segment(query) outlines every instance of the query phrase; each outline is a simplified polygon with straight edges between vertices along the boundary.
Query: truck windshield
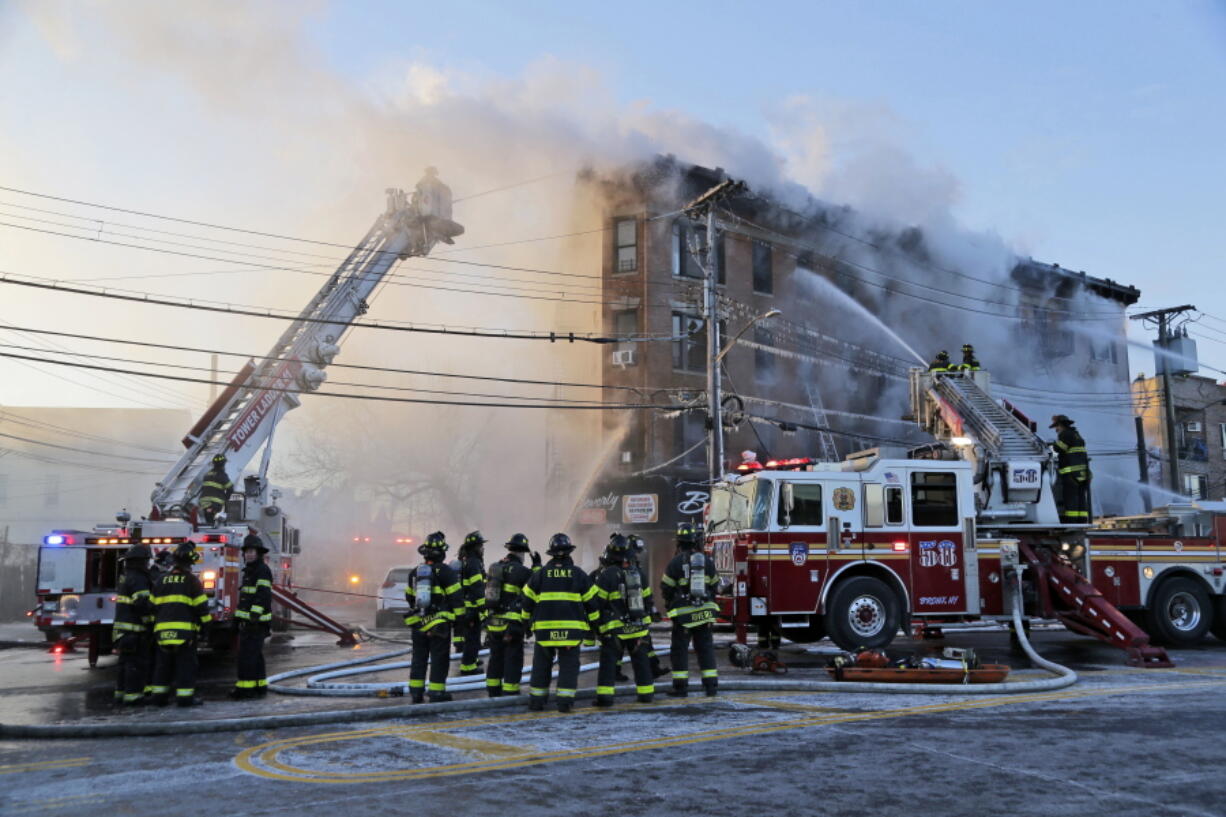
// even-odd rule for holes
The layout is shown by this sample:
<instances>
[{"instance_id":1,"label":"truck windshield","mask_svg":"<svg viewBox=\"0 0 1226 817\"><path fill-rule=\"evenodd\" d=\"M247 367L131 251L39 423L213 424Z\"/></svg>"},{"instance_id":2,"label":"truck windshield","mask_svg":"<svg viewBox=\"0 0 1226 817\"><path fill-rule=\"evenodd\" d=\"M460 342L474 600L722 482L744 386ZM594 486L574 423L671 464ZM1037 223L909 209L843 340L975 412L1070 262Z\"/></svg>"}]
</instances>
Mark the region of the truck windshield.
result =
<instances>
[{"instance_id":1,"label":"truck windshield","mask_svg":"<svg viewBox=\"0 0 1226 817\"><path fill-rule=\"evenodd\" d=\"M736 531L747 529L755 526L755 521L759 515L756 511L757 501L761 480L752 480L747 482L736 484L722 484L715 487L712 493L709 518L711 532ZM769 484L765 493L769 496Z\"/></svg>"}]
</instances>

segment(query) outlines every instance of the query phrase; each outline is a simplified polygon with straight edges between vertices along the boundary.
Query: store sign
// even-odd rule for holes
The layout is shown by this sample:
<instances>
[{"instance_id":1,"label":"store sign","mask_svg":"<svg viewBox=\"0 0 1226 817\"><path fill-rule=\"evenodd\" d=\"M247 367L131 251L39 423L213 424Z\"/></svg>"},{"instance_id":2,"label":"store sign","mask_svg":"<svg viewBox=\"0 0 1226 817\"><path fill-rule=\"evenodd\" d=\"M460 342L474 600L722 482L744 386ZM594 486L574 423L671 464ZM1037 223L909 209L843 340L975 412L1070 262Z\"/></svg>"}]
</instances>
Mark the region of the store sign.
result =
<instances>
[{"instance_id":1,"label":"store sign","mask_svg":"<svg viewBox=\"0 0 1226 817\"><path fill-rule=\"evenodd\" d=\"M658 522L659 517L659 503L657 494L635 494L622 496L622 513L623 524L646 524Z\"/></svg>"},{"instance_id":2,"label":"store sign","mask_svg":"<svg viewBox=\"0 0 1226 817\"><path fill-rule=\"evenodd\" d=\"M576 517L576 523L580 525L602 525L607 522L608 514L606 508L583 508L578 513Z\"/></svg>"}]
</instances>

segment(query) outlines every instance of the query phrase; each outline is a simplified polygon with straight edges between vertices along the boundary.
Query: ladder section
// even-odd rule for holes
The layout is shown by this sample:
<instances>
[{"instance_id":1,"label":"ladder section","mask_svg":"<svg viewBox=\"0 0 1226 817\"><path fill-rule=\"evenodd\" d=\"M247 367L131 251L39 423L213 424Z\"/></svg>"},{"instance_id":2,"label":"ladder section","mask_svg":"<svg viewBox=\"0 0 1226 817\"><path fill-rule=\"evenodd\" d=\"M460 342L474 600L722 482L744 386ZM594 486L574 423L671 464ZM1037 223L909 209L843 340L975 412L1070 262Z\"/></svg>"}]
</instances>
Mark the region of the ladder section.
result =
<instances>
[{"instance_id":1,"label":"ladder section","mask_svg":"<svg viewBox=\"0 0 1226 817\"><path fill-rule=\"evenodd\" d=\"M1040 438L1012 414L1004 409L987 393L983 390L972 376L961 374L938 374L933 377L932 388L938 397L950 404L962 419L971 435L996 459L1044 459L1047 454L1047 446Z\"/></svg>"},{"instance_id":2,"label":"ladder section","mask_svg":"<svg viewBox=\"0 0 1226 817\"><path fill-rule=\"evenodd\" d=\"M824 428L829 428L829 423L820 394L814 392L809 383L805 381L806 391L816 424ZM839 458L832 434L828 431L819 431L818 437L821 459L827 462L838 462Z\"/></svg>"}]
</instances>

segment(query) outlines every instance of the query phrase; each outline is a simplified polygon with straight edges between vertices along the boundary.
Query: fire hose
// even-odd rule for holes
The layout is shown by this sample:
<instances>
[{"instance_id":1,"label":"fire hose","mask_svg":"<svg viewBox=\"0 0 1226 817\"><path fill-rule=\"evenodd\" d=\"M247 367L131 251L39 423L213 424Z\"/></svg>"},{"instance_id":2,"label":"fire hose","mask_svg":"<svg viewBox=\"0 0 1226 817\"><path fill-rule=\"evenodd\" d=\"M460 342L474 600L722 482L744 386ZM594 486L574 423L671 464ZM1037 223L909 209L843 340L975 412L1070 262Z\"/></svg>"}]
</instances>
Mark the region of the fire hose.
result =
<instances>
[{"instance_id":1,"label":"fire hose","mask_svg":"<svg viewBox=\"0 0 1226 817\"><path fill-rule=\"evenodd\" d=\"M345 723L358 723L397 718L416 718L481 710L523 707L522 695L417 704L389 704L271 715L185 721L17 725L0 723L0 738L77 738L198 734ZM881 694L958 695L998 695L1050 691L1070 686L1078 681L1075 671L1040 657L1029 642L1023 624L1020 570L1014 569L1013 628L1025 653L1036 666L1054 675L1050 678L993 684L914 684L759 679L720 679L720 690L777 692L784 693L839 692ZM408 654L410 650L396 651L280 673L270 678L270 687L278 691L289 689L274 682L310 674L320 684L337 672ZM372 687L387 689L389 684L367 684L360 690L330 690L323 688L307 692L299 691L290 694L365 696L376 694ZM461 677L447 688L460 692L484 686L484 680ZM578 689L576 698L594 698L595 689ZM400 663L366 668L369 673L408 664ZM634 686L617 686L618 694L632 694ZM667 682L656 685L660 692L672 685Z\"/></svg>"}]
</instances>

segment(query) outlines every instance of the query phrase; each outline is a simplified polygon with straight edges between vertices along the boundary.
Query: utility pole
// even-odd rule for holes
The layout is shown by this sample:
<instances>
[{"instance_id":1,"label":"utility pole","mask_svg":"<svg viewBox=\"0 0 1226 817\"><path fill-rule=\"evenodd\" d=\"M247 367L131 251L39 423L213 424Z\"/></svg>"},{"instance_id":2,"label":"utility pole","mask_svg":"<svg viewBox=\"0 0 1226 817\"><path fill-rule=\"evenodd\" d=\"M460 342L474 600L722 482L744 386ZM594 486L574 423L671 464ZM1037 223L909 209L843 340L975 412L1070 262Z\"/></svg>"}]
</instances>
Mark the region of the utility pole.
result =
<instances>
[{"instance_id":1,"label":"utility pole","mask_svg":"<svg viewBox=\"0 0 1226 817\"><path fill-rule=\"evenodd\" d=\"M1148 453L1146 447L1143 418L1137 415L1134 419L1137 444L1137 451L1139 475L1139 482L1143 487L1141 492L1144 508L1147 513L1152 510L1152 497L1148 489Z\"/></svg>"},{"instance_id":2,"label":"utility pole","mask_svg":"<svg viewBox=\"0 0 1226 817\"><path fill-rule=\"evenodd\" d=\"M1179 459L1175 431L1175 417L1170 376L1170 358L1163 353L1167 349L1172 338L1171 326L1173 317L1197 308L1192 305L1184 305L1179 307L1157 310L1131 316L1131 320L1142 320L1149 324L1156 324L1158 331L1155 355L1155 365L1160 377L1163 398L1164 428L1168 469L1168 488L1175 493L1182 493L1179 470Z\"/></svg>"},{"instance_id":3,"label":"utility pole","mask_svg":"<svg viewBox=\"0 0 1226 817\"><path fill-rule=\"evenodd\" d=\"M706 222L706 249L703 315L706 328L707 390L707 415L706 426L708 437L707 455L709 480L713 483L722 475L724 460L722 418L722 389L719 360L721 349L719 331L718 300L717 285L718 281L715 206L717 200L744 189L744 184L726 179L687 204L683 209L692 219L705 210Z\"/></svg>"}]
</instances>

